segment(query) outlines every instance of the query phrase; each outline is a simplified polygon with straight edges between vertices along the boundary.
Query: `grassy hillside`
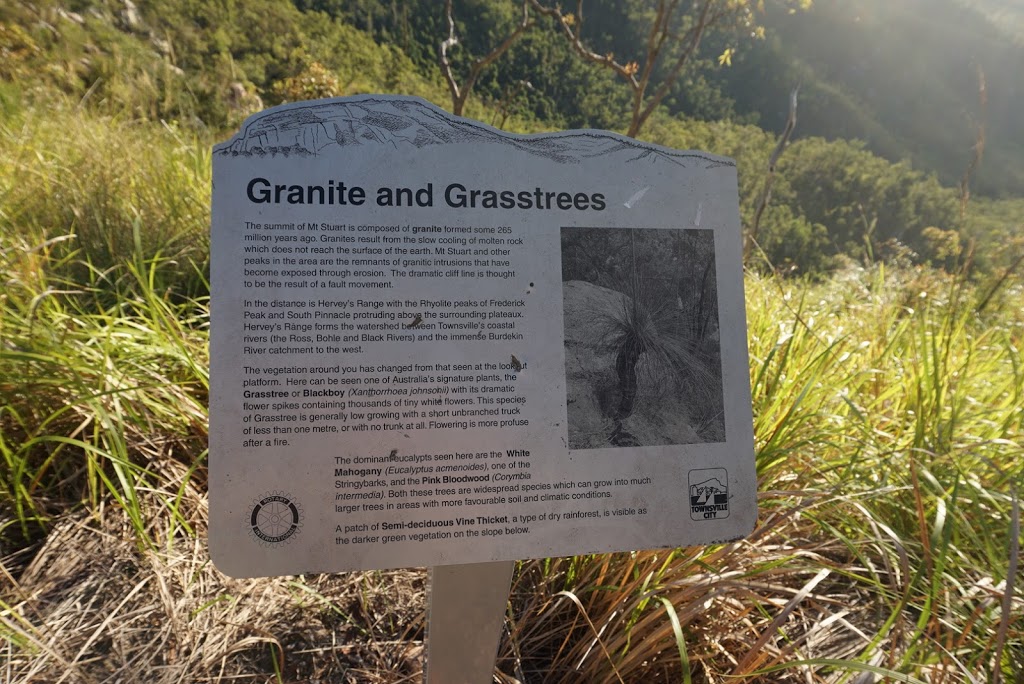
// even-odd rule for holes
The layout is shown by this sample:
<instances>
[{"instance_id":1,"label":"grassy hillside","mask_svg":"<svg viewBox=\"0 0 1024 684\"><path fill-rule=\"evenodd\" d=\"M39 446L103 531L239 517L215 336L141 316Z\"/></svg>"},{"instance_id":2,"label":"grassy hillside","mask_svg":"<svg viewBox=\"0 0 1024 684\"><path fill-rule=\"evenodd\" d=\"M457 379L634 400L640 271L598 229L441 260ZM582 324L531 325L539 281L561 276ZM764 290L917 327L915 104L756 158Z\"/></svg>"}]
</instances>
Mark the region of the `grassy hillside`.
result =
<instances>
[{"instance_id":1,"label":"grassy hillside","mask_svg":"<svg viewBox=\"0 0 1024 684\"><path fill-rule=\"evenodd\" d=\"M1024 93L1019 84L1018 66L1024 59L1024 45L1007 40L1009 10L984 2L963 4L952 0L908 0L903 2L818 0L811 11L791 16L777 9L767 14L771 37L737 56L735 69L715 72L714 79L735 103L738 112L755 111L764 127L780 131L786 120L784 92L797 83L804 84L797 136L809 135L864 140L872 151L892 161L911 159L916 167L936 172L946 185L958 184L971 158L979 124L987 126L986 159L975 180L978 191L993 195L1019 195L1024 193L1024 120L1018 114L1024 106ZM987 102L983 107L979 100L979 70L984 74Z\"/></svg>"}]
</instances>

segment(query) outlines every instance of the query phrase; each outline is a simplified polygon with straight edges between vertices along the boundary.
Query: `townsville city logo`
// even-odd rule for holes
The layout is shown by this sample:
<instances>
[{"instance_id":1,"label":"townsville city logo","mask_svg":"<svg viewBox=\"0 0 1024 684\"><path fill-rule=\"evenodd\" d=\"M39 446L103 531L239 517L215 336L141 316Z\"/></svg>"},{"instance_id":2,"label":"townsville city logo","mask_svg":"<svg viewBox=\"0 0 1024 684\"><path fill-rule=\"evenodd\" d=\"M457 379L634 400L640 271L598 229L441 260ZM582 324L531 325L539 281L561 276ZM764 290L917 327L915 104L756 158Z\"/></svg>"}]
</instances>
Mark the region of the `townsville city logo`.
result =
<instances>
[{"instance_id":1,"label":"townsville city logo","mask_svg":"<svg viewBox=\"0 0 1024 684\"><path fill-rule=\"evenodd\" d=\"M709 520L726 518L729 514L728 472L720 467L713 469L701 469L689 471L689 494L691 518L695 520Z\"/></svg>"}]
</instances>

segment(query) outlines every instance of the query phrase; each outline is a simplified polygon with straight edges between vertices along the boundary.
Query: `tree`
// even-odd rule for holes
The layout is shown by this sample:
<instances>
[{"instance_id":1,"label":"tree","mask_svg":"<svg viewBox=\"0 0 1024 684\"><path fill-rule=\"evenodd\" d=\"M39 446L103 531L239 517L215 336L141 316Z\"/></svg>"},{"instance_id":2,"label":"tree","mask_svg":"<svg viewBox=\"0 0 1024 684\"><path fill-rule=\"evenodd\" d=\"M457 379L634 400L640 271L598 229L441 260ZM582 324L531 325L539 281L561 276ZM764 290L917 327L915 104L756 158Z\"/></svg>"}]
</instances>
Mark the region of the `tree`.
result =
<instances>
[{"instance_id":1,"label":"tree","mask_svg":"<svg viewBox=\"0 0 1024 684\"><path fill-rule=\"evenodd\" d=\"M744 243L743 256L746 261L753 246L757 244L758 233L762 216L771 199L772 193L772 188L779 159L784 151L796 126L799 86L791 91L789 114L786 125L769 160L763 188L755 212L754 217L746 236Z\"/></svg>"},{"instance_id":2,"label":"tree","mask_svg":"<svg viewBox=\"0 0 1024 684\"><path fill-rule=\"evenodd\" d=\"M313 61L300 73L278 81L273 85L271 90L274 96L284 102L294 102L334 97L342 94L343 89L336 75L317 61Z\"/></svg>"},{"instance_id":3,"label":"tree","mask_svg":"<svg viewBox=\"0 0 1024 684\"><path fill-rule=\"evenodd\" d=\"M534 10L542 15L554 18L557 27L578 55L584 60L611 70L624 80L631 92L630 123L626 135L636 137L652 114L669 94L684 70L699 56L702 42L711 30L743 29L756 36L763 36L763 30L755 20L755 12L762 8L764 0L695 0L685 3L681 0L657 0L653 4L643 1L636 9L637 13L649 17L649 27L640 60L618 61L613 52L599 53L583 38L584 0L576 0L576 13L563 13L559 6L546 6L538 0L529 0ZM730 46L719 56L719 65L729 64L735 51ZM803 9L809 8L813 0L785 0L796 3Z\"/></svg>"},{"instance_id":4,"label":"tree","mask_svg":"<svg viewBox=\"0 0 1024 684\"><path fill-rule=\"evenodd\" d=\"M460 41L457 35L452 0L445 0L444 9L448 30L448 36L439 46L439 65L448 87L452 101L452 110L455 115L462 115L467 100L480 74L511 48L514 43L535 25L535 21L530 12L529 0L523 0L521 9L522 13L521 19L497 45L484 55L471 60L468 73L460 85L454 72L449 53Z\"/></svg>"}]
</instances>

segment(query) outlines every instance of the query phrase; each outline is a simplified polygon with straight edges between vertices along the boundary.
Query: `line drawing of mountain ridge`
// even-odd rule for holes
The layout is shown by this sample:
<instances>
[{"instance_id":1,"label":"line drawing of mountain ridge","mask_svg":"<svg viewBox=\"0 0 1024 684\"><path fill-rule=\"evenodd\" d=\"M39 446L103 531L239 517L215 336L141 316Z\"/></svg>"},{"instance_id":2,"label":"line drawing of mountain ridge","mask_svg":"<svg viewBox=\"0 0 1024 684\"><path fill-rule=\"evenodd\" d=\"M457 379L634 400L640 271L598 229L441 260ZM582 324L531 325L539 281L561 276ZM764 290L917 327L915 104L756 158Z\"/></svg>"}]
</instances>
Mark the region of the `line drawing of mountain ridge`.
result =
<instances>
[{"instance_id":1,"label":"line drawing of mountain ridge","mask_svg":"<svg viewBox=\"0 0 1024 684\"><path fill-rule=\"evenodd\" d=\"M725 485L716 478L711 478L700 483L690 485L690 496L699 498L698 503L706 503L713 495L726 493L727 489Z\"/></svg>"},{"instance_id":2,"label":"line drawing of mountain ridge","mask_svg":"<svg viewBox=\"0 0 1024 684\"><path fill-rule=\"evenodd\" d=\"M501 144L563 164L577 164L606 155L627 156L624 163L665 162L685 167L695 164L706 169L724 166L735 167L734 160L701 152L676 150L640 141L611 132L588 129L526 135L508 133L479 122L455 116L419 98L404 96L375 96L370 95L286 104L253 115L244 122L236 136L214 147L214 154L224 156L288 156L309 157L337 153L354 146L377 144L399 149L405 146L416 149L442 144L479 143Z\"/></svg>"}]
</instances>

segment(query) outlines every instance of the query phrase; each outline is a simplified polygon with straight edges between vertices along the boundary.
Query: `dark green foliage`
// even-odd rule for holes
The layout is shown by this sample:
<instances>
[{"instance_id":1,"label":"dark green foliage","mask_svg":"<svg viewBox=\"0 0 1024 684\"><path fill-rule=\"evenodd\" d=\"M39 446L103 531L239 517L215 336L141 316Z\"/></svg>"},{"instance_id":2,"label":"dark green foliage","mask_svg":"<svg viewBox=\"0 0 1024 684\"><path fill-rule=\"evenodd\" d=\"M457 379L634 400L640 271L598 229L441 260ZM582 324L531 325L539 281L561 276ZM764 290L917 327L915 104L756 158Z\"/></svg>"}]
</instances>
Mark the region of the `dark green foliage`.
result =
<instances>
[{"instance_id":1,"label":"dark green foliage","mask_svg":"<svg viewBox=\"0 0 1024 684\"><path fill-rule=\"evenodd\" d=\"M540 20L538 29L527 33L496 63L483 74L474 89L477 98L493 103L502 103L513 91L509 85L529 81L530 87L515 90L515 110L525 118L538 120L555 127L617 128L621 126L627 98L611 75L576 58L548 20ZM442 3L409 3L398 0L297 0L298 7L320 10L371 33L380 43L399 47L423 73L437 73L439 43L447 34ZM461 43L452 51L451 58L456 73L467 71L467 59L487 53L520 20L521 3L511 0L462 0L454 4L456 31Z\"/></svg>"},{"instance_id":2,"label":"dark green foliage","mask_svg":"<svg viewBox=\"0 0 1024 684\"><path fill-rule=\"evenodd\" d=\"M871 258L881 245L901 243L923 257L927 255L921 233L927 226L953 230L959 223L959 203L953 191L942 187L935 178L915 171L905 162L894 165L866 151L862 143L828 142L817 137L798 141L782 160L779 173L787 182L789 193L779 195L779 200L790 206L809 223L826 226L832 254L844 253L860 258Z\"/></svg>"},{"instance_id":3,"label":"dark green foliage","mask_svg":"<svg viewBox=\"0 0 1024 684\"><path fill-rule=\"evenodd\" d=\"M864 143L807 138L792 144L781 160L770 204L762 220L759 238L760 253L773 269L786 272L813 273L829 269L838 254L850 255L859 261L880 259L897 254L922 263L933 257L921 232L928 227L962 231L957 193L940 185L936 178L914 170L909 163L892 164L866 150ZM734 158L738 161L741 214L745 227L750 224L774 141L772 137L754 126L676 120L665 117L653 123L648 135L657 142L679 148L708 149ZM946 259L936 259L942 266Z\"/></svg>"}]
</instances>

